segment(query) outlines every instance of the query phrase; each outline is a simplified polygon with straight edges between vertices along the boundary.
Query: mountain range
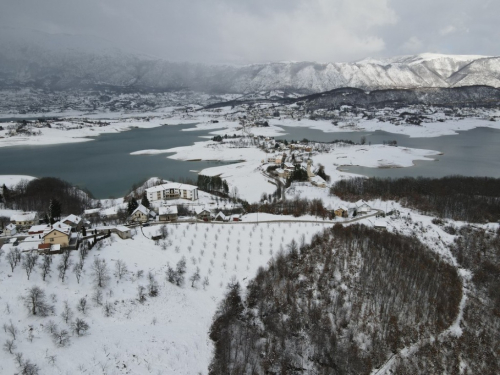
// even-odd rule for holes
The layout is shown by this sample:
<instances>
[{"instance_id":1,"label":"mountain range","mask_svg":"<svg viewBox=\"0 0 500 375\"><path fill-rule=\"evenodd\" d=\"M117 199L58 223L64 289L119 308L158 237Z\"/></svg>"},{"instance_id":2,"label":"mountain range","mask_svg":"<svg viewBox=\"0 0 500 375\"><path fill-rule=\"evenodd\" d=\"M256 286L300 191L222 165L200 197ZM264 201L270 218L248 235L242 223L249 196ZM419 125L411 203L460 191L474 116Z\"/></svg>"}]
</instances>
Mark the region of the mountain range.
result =
<instances>
[{"instance_id":1,"label":"mountain range","mask_svg":"<svg viewBox=\"0 0 500 375\"><path fill-rule=\"evenodd\" d=\"M357 62L331 63L303 62L279 62L255 64L240 66L170 62L159 58L128 52L115 47L111 42L95 37L61 34L49 34L31 30L21 30L9 28L0 28L0 87L41 87L49 89L59 89L97 87L110 87L127 90L151 90L160 91L184 89L216 93L245 93L276 90L282 90L307 94L322 92L344 87L360 88L364 90L422 88L448 88L478 85L500 87L500 57L468 55L423 54L382 59L365 59Z\"/></svg>"}]
</instances>

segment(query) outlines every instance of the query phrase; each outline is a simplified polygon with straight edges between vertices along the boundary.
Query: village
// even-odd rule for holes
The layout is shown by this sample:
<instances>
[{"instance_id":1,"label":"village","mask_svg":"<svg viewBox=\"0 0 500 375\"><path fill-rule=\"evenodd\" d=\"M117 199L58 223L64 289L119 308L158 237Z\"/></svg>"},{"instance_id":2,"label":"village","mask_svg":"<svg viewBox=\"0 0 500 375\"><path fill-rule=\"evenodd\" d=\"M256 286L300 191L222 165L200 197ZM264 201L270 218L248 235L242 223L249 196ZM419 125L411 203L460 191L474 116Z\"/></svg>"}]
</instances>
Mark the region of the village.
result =
<instances>
[{"instance_id":1,"label":"village","mask_svg":"<svg viewBox=\"0 0 500 375\"><path fill-rule=\"evenodd\" d=\"M3 250L38 251L42 253L59 253L65 250L76 250L81 246L91 248L112 234L116 234L121 239L132 239L136 234L144 235L142 228L146 226L182 223L202 223L231 224L259 222L259 208L269 203L264 198L256 210L237 199L226 198L203 191L196 186L182 183L168 182L158 179L150 179L136 194L143 196L139 201L133 196L110 203L108 207L87 209L80 215L71 214L51 223L46 223L37 212L19 212L12 215L2 231ZM329 203L323 208L328 215L313 220L328 224L336 222L349 222L378 214L380 210L372 209L364 200L355 203L333 206ZM296 161L292 163L285 162L285 156L280 154L272 155L263 165L263 172L275 180L277 185L284 185L298 170L302 170L302 165ZM261 222L312 222L311 216L304 217L279 214L273 215L266 214L261 210ZM302 173L308 184L317 188L326 188L325 180L311 172L310 161ZM154 235L147 238L156 241L162 236ZM378 224L379 229L385 229L385 224ZM303 187L304 183L292 183Z\"/></svg>"}]
</instances>

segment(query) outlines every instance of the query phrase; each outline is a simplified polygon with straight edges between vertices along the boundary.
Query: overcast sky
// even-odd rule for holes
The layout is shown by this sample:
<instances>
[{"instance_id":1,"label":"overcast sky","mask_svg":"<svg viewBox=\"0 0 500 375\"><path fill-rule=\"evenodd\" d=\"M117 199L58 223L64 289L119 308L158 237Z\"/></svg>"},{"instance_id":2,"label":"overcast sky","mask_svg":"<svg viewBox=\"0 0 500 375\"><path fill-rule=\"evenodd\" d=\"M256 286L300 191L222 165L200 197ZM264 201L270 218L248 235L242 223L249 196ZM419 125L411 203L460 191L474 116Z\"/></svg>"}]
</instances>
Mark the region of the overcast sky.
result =
<instances>
[{"instance_id":1,"label":"overcast sky","mask_svg":"<svg viewBox=\"0 0 500 375\"><path fill-rule=\"evenodd\" d=\"M353 61L369 57L380 57L428 52L464 54L500 55L500 28L498 20L500 1L494 0L106 0L0 0L0 25L12 27L35 29L51 33L85 34L105 38L122 48L153 55L170 60L215 63L245 63L289 60L330 62Z\"/></svg>"}]
</instances>

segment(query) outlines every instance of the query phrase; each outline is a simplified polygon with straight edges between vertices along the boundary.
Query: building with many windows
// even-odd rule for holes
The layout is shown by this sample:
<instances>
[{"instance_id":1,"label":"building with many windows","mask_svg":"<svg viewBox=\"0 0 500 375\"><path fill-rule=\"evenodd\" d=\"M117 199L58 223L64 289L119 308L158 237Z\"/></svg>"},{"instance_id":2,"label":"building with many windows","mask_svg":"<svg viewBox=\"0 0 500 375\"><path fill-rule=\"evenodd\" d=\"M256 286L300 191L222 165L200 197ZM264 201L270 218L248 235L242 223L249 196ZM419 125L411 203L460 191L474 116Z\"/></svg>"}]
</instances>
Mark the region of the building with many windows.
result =
<instances>
[{"instance_id":1,"label":"building with many windows","mask_svg":"<svg viewBox=\"0 0 500 375\"><path fill-rule=\"evenodd\" d=\"M147 197L150 202L174 199L184 199L193 201L198 200L198 188L192 185L177 183L168 183L146 189Z\"/></svg>"}]
</instances>

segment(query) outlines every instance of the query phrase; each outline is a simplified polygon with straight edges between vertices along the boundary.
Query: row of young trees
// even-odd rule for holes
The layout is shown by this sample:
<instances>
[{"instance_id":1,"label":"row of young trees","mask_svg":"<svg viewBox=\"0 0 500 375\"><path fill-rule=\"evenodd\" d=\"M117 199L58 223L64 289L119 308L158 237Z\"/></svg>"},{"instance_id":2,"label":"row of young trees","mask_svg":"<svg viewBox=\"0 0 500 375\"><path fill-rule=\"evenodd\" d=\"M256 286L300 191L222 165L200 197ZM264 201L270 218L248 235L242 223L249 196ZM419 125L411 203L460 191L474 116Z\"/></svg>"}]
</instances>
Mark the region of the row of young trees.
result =
<instances>
[{"instance_id":1,"label":"row of young trees","mask_svg":"<svg viewBox=\"0 0 500 375\"><path fill-rule=\"evenodd\" d=\"M407 177L398 179L368 178L359 178L340 180L333 185L330 192L342 199L350 201L378 199L398 201L404 205L418 210L425 214L436 215L442 218L472 222L483 222L496 221L500 219L500 179L481 177L448 176L440 179Z\"/></svg>"},{"instance_id":2,"label":"row of young trees","mask_svg":"<svg viewBox=\"0 0 500 375\"><path fill-rule=\"evenodd\" d=\"M281 253L271 260L267 269L259 269L256 278L249 283L244 299L238 283L230 283L227 295L219 307L210 330L210 338L214 341L215 350L209 374L301 374L305 372L315 374L369 374L373 369L382 365L392 354L423 337L435 336L449 326L457 316L462 295L461 281L454 267L444 262L415 238L389 233L382 233L361 225L346 227L338 225L313 238L310 245L301 246L294 242L289 244L287 254Z\"/></svg>"}]
</instances>

